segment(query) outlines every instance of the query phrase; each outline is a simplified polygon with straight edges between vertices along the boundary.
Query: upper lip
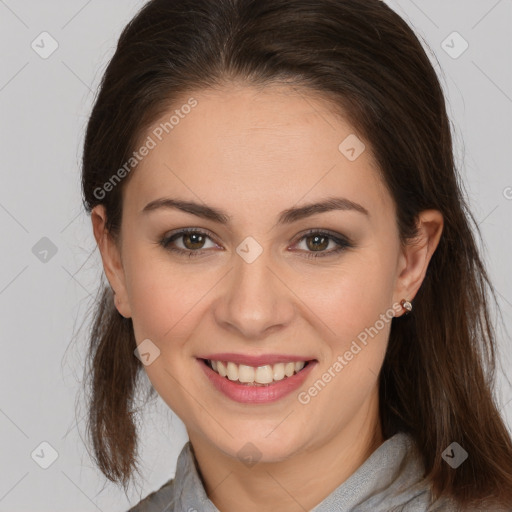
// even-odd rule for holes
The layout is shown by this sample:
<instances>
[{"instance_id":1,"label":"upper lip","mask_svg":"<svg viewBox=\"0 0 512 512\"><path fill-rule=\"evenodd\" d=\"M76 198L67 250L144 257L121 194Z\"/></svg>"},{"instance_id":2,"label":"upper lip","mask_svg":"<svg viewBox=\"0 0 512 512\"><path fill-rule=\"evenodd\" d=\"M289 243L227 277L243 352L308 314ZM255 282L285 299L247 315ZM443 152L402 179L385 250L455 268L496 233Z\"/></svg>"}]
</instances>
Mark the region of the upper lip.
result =
<instances>
[{"instance_id":1,"label":"upper lip","mask_svg":"<svg viewBox=\"0 0 512 512\"><path fill-rule=\"evenodd\" d=\"M201 359L205 359L217 361L230 362L256 367L266 365L281 363L304 361L305 362L314 360L314 358L295 355L277 354L268 354L254 355L230 353L217 353L201 356L198 357Z\"/></svg>"}]
</instances>

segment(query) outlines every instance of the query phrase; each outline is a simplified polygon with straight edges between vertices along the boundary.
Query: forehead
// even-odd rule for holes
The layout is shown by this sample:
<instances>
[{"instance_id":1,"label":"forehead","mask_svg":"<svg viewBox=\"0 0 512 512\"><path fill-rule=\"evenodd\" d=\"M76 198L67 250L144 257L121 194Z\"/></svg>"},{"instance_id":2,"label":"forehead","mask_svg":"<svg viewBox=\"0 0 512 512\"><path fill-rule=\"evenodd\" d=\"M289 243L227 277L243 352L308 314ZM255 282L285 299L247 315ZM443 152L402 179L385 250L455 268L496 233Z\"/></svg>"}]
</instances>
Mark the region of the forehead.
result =
<instances>
[{"instance_id":1,"label":"forehead","mask_svg":"<svg viewBox=\"0 0 512 512\"><path fill-rule=\"evenodd\" d=\"M334 112L331 104L305 90L283 85L258 88L249 86L233 85L216 90L200 90L184 95L145 131L141 140L152 139L154 146L138 165L126 189L125 200L139 212L147 202L166 195L204 201L211 205L232 205L231 210L256 208L262 214L278 209L329 195L342 195L369 208L388 208L392 206L378 175L369 143L355 134L353 129L344 118ZM356 153L350 153L351 147L355 147Z\"/></svg>"}]
</instances>

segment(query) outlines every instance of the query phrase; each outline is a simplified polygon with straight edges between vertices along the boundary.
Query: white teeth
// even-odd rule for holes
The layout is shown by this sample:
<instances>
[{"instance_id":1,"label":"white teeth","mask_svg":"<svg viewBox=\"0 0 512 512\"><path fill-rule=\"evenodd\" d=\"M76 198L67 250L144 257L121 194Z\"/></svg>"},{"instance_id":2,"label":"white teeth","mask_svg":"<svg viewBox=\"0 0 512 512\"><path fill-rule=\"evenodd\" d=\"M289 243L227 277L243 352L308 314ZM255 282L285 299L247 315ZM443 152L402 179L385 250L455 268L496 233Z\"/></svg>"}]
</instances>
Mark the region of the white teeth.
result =
<instances>
[{"instance_id":1,"label":"white teeth","mask_svg":"<svg viewBox=\"0 0 512 512\"><path fill-rule=\"evenodd\" d=\"M295 362L295 368L294 366L295 372L301 371L300 370L304 367L305 363L302 361L298 362Z\"/></svg>"},{"instance_id":2,"label":"white teeth","mask_svg":"<svg viewBox=\"0 0 512 512\"><path fill-rule=\"evenodd\" d=\"M282 380L285 376L285 365L282 363L278 363L273 366L273 379L276 381Z\"/></svg>"},{"instance_id":3,"label":"white teeth","mask_svg":"<svg viewBox=\"0 0 512 512\"><path fill-rule=\"evenodd\" d=\"M219 361L217 361L217 370L216 370L222 377L226 377L227 375L226 367L225 366L223 362Z\"/></svg>"},{"instance_id":4,"label":"white teeth","mask_svg":"<svg viewBox=\"0 0 512 512\"><path fill-rule=\"evenodd\" d=\"M261 366L256 368L255 382L262 384L266 384L272 382L273 380L273 371L272 366L268 365L264 365L266 366Z\"/></svg>"},{"instance_id":5,"label":"white teeth","mask_svg":"<svg viewBox=\"0 0 512 512\"><path fill-rule=\"evenodd\" d=\"M255 369L252 367L244 365L239 365L239 373L238 377L239 381L243 383L247 383L254 382L255 376Z\"/></svg>"},{"instance_id":6,"label":"white teeth","mask_svg":"<svg viewBox=\"0 0 512 512\"><path fill-rule=\"evenodd\" d=\"M288 377L292 376L295 370L295 363L291 362L287 363L286 363L284 370L285 370L285 375Z\"/></svg>"},{"instance_id":7,"label":"white teeth","mask_svg":"<svg viewBox=\"0 0 512 512\"><path fill-rule=\"evenodd\" d=\"M238 366L231 362L227 362L227 375L228 379L233 381L238 380Z\"/></svg>"},{"instance_id":8,"label":"white teeth","mask_svg":"<svg viewBox=\"0 0 512 512\"><path fill-rule=\"evenodd\" d=\"M266 365L255 367L242 364L238 365L232 362L213 361L209 361L213 370L223 377L227 377L230 381L237 381L248 384L268 384L274 381L278 381L282 380L286 377L290 377L303 369L305 365L304 361L297 362L279 363L272 365Z\"/></svg>"}]
</instances>

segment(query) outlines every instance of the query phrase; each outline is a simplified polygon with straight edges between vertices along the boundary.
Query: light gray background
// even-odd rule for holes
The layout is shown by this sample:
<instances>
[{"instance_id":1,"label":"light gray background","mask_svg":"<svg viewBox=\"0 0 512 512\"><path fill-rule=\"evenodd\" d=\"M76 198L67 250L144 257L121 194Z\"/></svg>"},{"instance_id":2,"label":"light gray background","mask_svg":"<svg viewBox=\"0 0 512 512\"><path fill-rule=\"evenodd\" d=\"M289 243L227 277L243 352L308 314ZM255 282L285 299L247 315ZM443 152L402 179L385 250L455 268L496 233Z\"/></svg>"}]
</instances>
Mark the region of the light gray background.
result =
<instances>
[{"instance_id":1,"label":"light gray background","mask_svg":"<svg viewBox=\"0 0 512 512\"><path fill-rule=\"evenodd\" d=\"M83 332L75 336L93 299L102 270L88 218L81 208L79 165L85 125L103 70L112 53L121 30L144 2L136 0L70 0L66 2L26 0L0 0L0 94L1 130L0 245L2 260L0 271L0 331L2 342L0 406L0 511L123 511L173 476L177 456L187 437L183 426L161 400L147 413L142 439L142 461L146 479L143 489L132 490L129 502L122 491L106 482L95 468L83 444L84 406L79 404L75 418L75 401L80 387L85 343ZM467 187L470 203L484 236L485 256L491 276L497 288L508 331L512 323L512 273L510 268L512 199L511 151L512 73L512 0L435 0L431 1L389 0L389 4L408 21L434 51L433 61L441 77L454 127L456 157ZM509 428L512 424L512 390L503 375L511 373L510 337L499 329L501 348L498 399ZM44 30L50 33L60 46L49 58L43 59L30 46ZM44 236L51 240L58 252L36 256L32 249ZM456 30L470 45L457 59L446 52L460 52L462 41L451 35ZM51 449L41 443L48 442L59 456L46 470L36 463L50 460Z\"/></svg>"}]
</instances>

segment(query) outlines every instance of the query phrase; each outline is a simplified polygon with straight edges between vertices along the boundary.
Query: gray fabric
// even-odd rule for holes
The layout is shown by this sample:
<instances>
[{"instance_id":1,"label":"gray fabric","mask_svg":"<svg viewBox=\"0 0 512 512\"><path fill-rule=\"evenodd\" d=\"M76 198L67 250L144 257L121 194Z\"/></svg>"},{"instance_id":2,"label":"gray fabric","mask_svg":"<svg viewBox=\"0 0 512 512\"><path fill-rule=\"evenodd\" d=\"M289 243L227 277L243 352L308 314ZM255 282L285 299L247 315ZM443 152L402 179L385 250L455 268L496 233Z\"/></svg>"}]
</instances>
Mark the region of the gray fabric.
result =
<instances>
[{"instance_id":1,"label":"gray fabric","mask_svg":"<svg viewBox=\"0 0 512 512\"><path fill-rule=\"evenodd\" d=\"M439 502L433 503L428 485L423 478L423 466L413 439L410 435L402 432L394 435L377 448L363 464L344 482L312 510L311 512L431 512L450 512L458 510L448 502ZM127 512L220 512L208 498L199 475L190 442L186 442L178 458L176 475L159 489L148 496ZM243 511L242 504L239 510Z\"/></svg>"}]
</instances>

